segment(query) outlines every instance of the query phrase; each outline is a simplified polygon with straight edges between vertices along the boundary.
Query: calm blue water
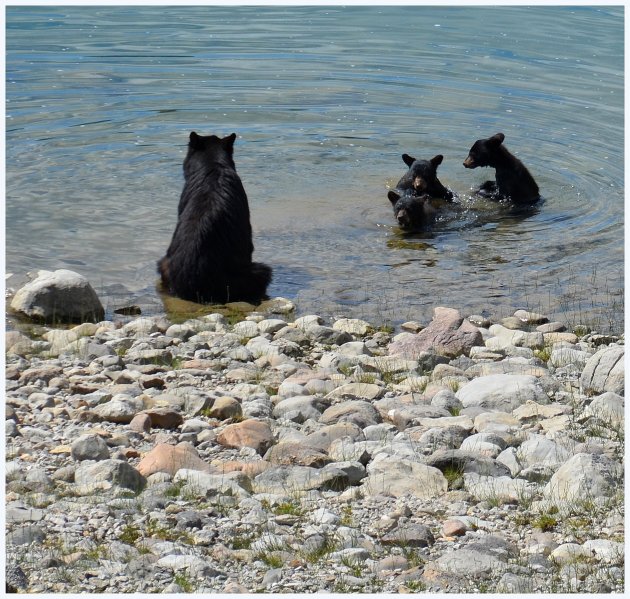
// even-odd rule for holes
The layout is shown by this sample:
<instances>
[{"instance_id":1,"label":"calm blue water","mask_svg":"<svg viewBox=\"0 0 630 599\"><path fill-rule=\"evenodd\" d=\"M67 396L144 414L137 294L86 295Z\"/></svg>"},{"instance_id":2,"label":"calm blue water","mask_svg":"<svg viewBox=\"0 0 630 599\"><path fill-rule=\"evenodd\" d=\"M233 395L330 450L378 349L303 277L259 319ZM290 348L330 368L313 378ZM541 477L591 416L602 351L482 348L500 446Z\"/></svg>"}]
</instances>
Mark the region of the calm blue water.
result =
<instances>
[{"instance_id":1,"label":"calm blue water","mask_svg":"<svg viewBox=\"0 0 630 599\"><path fill-rule=\"evenodd\" d=\"M7 7L6 262L11 287L29 270L70 268L88 276L109 310L131 303L139 303L147 314L164 311L156 289L155 263L165 251L173 231L182 180L181 166L189 133L238 134L234 159L249 196L257 259L275 267L270 294L294 298L300 312L361 317L378 322L428 318L435 304L501 317L520 307L538 308L558 317L620 327L623 317L623 7L180 7L118 7ZM406 170L400 156L405 152L420 158L445 155L438 173L443 183L458 192L466 209L456 218L439 224L433 233L404 238L395 225L386 193ZM461 165L473 141L500 131L506 135L505 145L525 163L538 182L546 201L532 214L515 217L502 208L470 199L470 187L494 176L492 169L467 170Z\"/></svg>"}]
</instances>

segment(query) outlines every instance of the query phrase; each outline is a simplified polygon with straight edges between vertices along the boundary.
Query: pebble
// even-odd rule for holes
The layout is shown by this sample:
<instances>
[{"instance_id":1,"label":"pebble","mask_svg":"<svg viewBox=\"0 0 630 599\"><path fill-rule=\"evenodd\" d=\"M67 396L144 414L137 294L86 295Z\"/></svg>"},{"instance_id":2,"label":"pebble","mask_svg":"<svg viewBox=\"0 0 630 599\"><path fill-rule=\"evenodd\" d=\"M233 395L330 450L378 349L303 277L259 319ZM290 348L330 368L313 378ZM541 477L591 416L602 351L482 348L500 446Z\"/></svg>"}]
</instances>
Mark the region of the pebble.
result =
<instances>
[{"instance_id":1,"label":"pebble","mask_svg":"<svg viewBox=\"0 0 630 599\"><path fill-rule=\"evenodd\" d=\"M498 322L440 307L428 327L410 319L396 335L363 320L305 315L292 320L292 302L278 298L234 326L218 313L175 324L153 317L40 331L42 342L8 331L6 363L6 506L7 582L23 593L304 593L349 591L378 594L412 591L474 593L623 592L623 439L624 417L623 338L593 334L579 337L541 315L523 309ZM550 349L547 362L538 357L543 347Z\"/></svg>"}]
</instances>

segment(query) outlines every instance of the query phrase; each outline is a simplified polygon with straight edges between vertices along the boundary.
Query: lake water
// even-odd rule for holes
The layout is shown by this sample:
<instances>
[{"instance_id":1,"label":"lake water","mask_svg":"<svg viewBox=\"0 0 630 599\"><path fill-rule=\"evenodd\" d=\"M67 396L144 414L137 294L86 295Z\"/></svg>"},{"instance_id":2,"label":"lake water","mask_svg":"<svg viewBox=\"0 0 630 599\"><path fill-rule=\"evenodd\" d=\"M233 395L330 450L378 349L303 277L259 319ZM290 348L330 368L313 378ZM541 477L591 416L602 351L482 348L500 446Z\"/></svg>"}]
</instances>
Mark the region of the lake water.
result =
<instances>
[{"instance_id":1,"label":"lake water","mask_svg":"<svg viewBox=\"0 0 630 599\"><path fill-rule=\"evenodd\" d=\"M427 320L436 304L500 318L521 307L541 310L570 323L585 321L602 329L623 327L624 119L623 7L207 7L7 7L6 260L9 287L19 284L28 270L68 268L86 275L106 304L107 312L135 302L149 315L165 311L156 289L155 264L169 245L183 181L181 168L189 133L228 135L236 131L235 163L249 196L256 259L274 266L274 279L268 293L294 299L300 314L361 317L376 323ZM444 154L438 174L443 183L458 193L465 209L457 218L439 223L431 233L403 235L396 226L386 192L405 171L401 153L423 158ZM503 131L506 146L526 164L540 186L545 201L529 214L515 215L503 207L470 198L471 187L495 176L493 169L466 170L462 164L474 140Z\"/></svg>"}]
</instances>

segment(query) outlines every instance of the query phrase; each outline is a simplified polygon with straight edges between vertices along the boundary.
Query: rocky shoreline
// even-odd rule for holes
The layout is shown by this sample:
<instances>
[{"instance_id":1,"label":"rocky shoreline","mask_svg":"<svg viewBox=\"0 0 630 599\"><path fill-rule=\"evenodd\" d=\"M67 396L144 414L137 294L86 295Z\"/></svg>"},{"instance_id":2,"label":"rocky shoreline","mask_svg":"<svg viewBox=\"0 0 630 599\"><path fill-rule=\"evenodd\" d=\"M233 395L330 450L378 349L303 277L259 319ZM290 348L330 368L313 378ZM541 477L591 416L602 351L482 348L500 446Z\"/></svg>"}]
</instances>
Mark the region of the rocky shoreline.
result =
<instances>
[{"instance_id":1,"label":"rocky shoreline","mask_svg":"<svg viewBox=\"0 0 630 599\"><path fill-rule=\"evenodd\" d=\"M174 325L163 317L80 325L68 330L43 328L36 340L14 330L6 334L6 534L7 584L13 591L34 593L205 592L211 593L414 592L621 593L624 589L624 339L581 329L567 332L561 324L521 310L497 323L438 307L431 323L407 322L397 332L353 318L326 322L315 314L293 319L291 302L279 298L269 304L270 313L254 312L237 323L216 312Z\"/></svg>"}]
</instances>

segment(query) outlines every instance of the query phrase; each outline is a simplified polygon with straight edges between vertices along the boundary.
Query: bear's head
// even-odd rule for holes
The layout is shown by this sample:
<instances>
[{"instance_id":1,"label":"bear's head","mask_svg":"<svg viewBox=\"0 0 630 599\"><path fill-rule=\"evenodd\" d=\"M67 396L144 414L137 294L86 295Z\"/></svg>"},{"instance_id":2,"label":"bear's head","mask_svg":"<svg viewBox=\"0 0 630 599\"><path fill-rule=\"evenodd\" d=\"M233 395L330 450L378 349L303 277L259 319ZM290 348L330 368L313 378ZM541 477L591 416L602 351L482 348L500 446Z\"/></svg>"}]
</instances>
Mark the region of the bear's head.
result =
<instances>
[{"instance_id":1,"label":"bear's head","mask_svg":"<svg viewBox=\"0 0 630 599\"><path fill-rule=\"evenodd\" d=\"M390 190L388 193L388 197L393 207L395 217L400 227L404 230L417 230L423 228L434 220L436 211L431 202L431 197L426 194L418 196L407 193L401 195L398 191Z\"/></svg>"},{"instance_id":2,"label":"bear's head","mask_svg":"<svg viewBox=\"0 0 630 599\"><path fill-rule=\"evenodd\" d=\"M397 188L404 191L409 190L418 195L426 194L441 197L443 188L437 177L437 167L443 162L443 155L437 155L429 160L418 160L406 154L402 154L402 159L409 168L409 170L398 183Z\"/></svg>"},{"instance_id":3,"label":"bear's head","mask_svg":"<svg viewBox=\"0 0 630 599\"><path fill-rule=\"evenodd\" d=\"M504 133L498 133L489 138L477 140L470 149L469 154L463 163L464 167L472 169L479 167L485 167L487 166L494 167L496 159L498 155L499 149L505 138Z\"/></svg>"},{"instance_id":4,"label":"bear's head","mask_svg":"<svg viewBox=\"0 0 630 599\"><path fill-rule=\"evenodd\" d=\"M187 156L184 161L184 172L186 176L198 171L210 163L219 163L227 165L234 168L233 155L234 140L237 138L235 133L223 138L214 135L206 136L199 135L194 131L190 133Z\"/></svg>"}]
</instances>

